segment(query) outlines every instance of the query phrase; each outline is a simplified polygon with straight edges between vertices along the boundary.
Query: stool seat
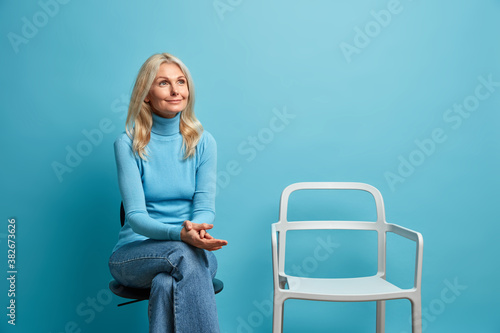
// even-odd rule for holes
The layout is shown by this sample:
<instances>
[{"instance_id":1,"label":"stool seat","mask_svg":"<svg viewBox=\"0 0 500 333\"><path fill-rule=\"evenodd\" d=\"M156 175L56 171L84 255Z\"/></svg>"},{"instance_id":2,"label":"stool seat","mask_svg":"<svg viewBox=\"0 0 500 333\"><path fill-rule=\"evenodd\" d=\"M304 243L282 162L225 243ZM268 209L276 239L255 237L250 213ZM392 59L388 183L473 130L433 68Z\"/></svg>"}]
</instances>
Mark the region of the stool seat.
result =
<instances>
[{"instance_id":1,"label":"stool seat","mask_svg":"<svg viewBox=\"0 0 500 333\"><path fill-rule=\"evenodd\" d=\"M137 288L127 287L120 284L117 281L113 280L109 282L109 289L116 295L125 298L129 299L133 299L133 301L123 303L117 305L120 306L137 302L149 299L150 293L150 288ZM213 283L214 293L217 294L222 291L224 285L222 281L216 278L212 280Z\"/></svg>"}]
</instances>

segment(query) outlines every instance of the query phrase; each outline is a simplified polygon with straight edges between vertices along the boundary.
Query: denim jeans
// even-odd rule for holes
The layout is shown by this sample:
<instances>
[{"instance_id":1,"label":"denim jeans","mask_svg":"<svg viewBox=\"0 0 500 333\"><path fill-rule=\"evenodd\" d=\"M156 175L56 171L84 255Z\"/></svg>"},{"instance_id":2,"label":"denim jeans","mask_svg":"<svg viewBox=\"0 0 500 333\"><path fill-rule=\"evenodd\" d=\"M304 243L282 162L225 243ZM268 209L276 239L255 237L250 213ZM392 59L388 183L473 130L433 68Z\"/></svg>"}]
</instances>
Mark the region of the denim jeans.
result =
<instances>
[{"instance_id":1,"label":"denim jeans","mask_svg":"<svg viewBox=\"0 0 500 333\"><path fill-rule=\"evenodd\" d=\"M215 298L212 281L217 269L217 262L214 253L197 248L180 241L163 241L148 239L148 240L132 242L121 247L112 254L109 261L109 266L111 274L117 282L125 286L137 288L151 288L148 310L150 324L149 333L217 333L219 329Z\"/></svg>"}]
</instances>

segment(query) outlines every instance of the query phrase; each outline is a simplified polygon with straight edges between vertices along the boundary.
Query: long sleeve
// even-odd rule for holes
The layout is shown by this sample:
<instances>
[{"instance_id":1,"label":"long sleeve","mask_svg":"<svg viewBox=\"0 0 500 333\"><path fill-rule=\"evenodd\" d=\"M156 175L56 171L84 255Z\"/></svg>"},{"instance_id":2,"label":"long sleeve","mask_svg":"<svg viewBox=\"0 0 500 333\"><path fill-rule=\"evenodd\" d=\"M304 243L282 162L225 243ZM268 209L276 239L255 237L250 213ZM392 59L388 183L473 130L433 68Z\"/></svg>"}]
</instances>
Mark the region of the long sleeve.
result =
<instances>
[{"instance_id":1,"label":"long sleeve","mask_svg":"<svg viewBox=\"0 0 500 333\"><path fill-rule=\"evenodd\" d=\"M205 138L198 150L199 156L198 166L196 172L196 179L195 192L193 198L193 211L192 222L197 223L205 223L212 224L215 218L215 206L216 184L217 156L217 148L215 139L206 131L204 137Z\"/></svg>"},{"instance_id":2,"label":"long sleeve","mask_svg":"<svg viewBox=\"0 0 500 333\"><path fill-rule=\"evenodd\" d=\"M182 226L165 223L156 220L150 217L147 211L144 191L141 179L140 167L137 158L134 156L130 142L120 138L116 140L114 145L117 168L119 186L126 214L126 218L131 228L134 232L152 239L163 240L180 240L180 234Z\"/></svg>"}]
</instances>

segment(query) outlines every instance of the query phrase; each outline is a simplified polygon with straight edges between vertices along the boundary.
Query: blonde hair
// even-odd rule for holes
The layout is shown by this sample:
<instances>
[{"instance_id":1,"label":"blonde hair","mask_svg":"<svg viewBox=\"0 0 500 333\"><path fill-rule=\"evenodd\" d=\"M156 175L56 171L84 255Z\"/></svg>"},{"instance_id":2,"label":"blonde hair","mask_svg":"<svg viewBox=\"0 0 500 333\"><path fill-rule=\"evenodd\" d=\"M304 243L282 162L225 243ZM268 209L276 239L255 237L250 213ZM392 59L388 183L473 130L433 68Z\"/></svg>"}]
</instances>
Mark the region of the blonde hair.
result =
<instances>
[{"instance_id":1,"label":"blonde hair","mask_svg":"<svg viewBox=\"0 0 500 333\"><path fill-rule=\"evenodd\" d=\"M164 63L172 63L177 64L186 78L189 91L189 95L186 109L181 112L180 117L180 129L183 139L184 159L194 156L196 147L203 132L203 127L194 114L194 85L188 69L179 59L172 55L167 53L155 54L148 58L140 68L132 93L126 121L126 132L133 142L132 146L133 152L137 154L141 159L146 160L147 153L146 147L150 140L151 129L153 124L152 113L153 111L149 103L145 103L145 99L158 72L160 65Z\"/></svg>"}]
</instances>

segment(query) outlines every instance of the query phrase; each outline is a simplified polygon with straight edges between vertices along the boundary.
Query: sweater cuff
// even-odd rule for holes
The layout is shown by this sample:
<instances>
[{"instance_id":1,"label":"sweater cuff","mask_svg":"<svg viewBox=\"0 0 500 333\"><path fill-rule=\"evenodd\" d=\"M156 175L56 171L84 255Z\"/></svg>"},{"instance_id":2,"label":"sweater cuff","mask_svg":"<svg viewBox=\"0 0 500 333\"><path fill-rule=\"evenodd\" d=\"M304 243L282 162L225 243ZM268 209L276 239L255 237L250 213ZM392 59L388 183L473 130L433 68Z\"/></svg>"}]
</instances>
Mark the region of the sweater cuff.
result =
<instances>
[{"instance_id":1,"label":"sweater cuff","mask_svg":"<svg viewBox=\"0 0 500 333\"><path fill-rule=\"evenodd\" d=\"M185 226L181 225L179 226L175 226L171 227L168 231L169 235L169 239L177 241L181 241L181 232L184 227Z\"/></svg>"}]
</instances>

